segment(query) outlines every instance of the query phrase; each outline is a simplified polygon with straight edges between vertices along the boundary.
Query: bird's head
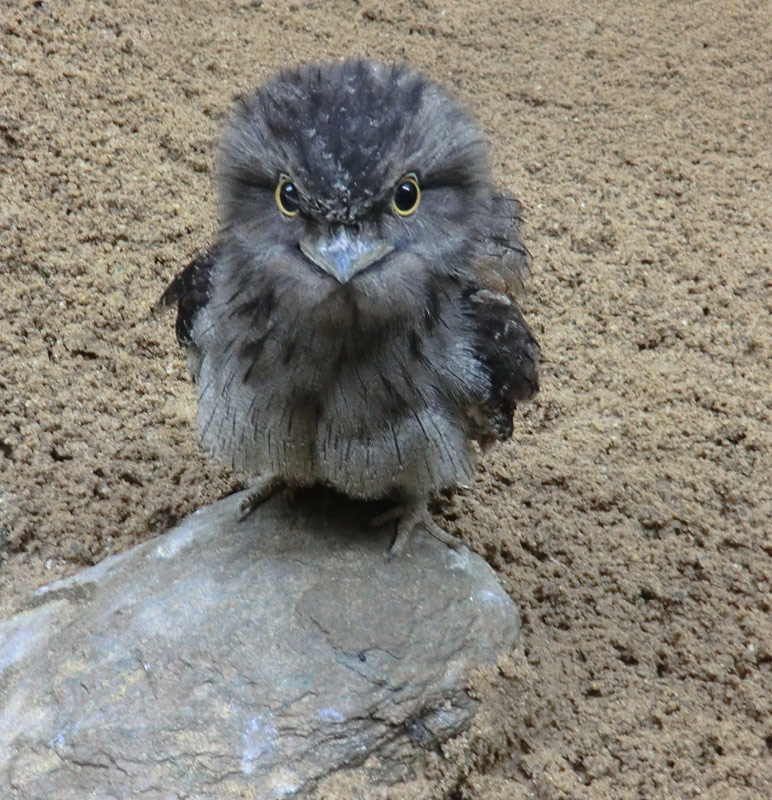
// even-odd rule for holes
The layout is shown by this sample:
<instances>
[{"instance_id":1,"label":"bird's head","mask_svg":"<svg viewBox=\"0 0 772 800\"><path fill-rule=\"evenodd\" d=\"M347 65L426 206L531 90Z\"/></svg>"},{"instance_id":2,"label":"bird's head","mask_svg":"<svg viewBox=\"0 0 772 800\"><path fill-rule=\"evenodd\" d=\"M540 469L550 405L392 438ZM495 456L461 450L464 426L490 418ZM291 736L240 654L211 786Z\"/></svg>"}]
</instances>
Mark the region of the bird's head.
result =
<instances>
[{"instance_id":1,"label":"bird's head","mask_svg":"<svg viewBox=\"0 0 772 800\"><path fill-rule=\"evenodd\" d=\"M328 290L351 283L372 296L385 286L401 285L406 293L415 289L415 274L450 275L466 271L485 237L482 233L493 197L485 145L471 117L446 91L405 66L386 66L367 60L358 59L332 64L311 65L283 72L240 103L223 136L218 167L223 226L244 251L255 254L255 268L291 273Z\"/></svg>"}]
</instances>

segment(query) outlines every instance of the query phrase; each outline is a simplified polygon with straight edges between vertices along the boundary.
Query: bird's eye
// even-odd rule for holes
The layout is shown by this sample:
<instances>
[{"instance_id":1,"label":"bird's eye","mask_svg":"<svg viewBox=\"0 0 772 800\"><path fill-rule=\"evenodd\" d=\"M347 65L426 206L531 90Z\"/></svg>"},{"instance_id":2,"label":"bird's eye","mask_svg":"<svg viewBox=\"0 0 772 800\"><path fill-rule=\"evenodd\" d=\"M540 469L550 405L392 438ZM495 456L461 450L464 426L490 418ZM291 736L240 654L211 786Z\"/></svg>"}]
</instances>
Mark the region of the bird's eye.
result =
<instances>
[{"instance_id":1,"label":"bird's eye","mask_svg":"<svg viewBox=\"0 0 772 800\"><path fill-rule=\"evenodd\" d=\"M296 187L287 176L282 175L280 178L275 190L275 200L281 212L288 217L293 217L297 215L299 210L299 195Z\"/></svg>"},{"instance_id":2,"label":"bird's eye","mask_svg":"<svg viewBox=\"0 0 772 800\"><path fill-rule=\"evenodd\" d=\"M405 177L395 190L392 203L394 210L401 216L408 216L414 213L419 206L421 194L416 174L411 173Z\"/></svg>"}]
</instances>

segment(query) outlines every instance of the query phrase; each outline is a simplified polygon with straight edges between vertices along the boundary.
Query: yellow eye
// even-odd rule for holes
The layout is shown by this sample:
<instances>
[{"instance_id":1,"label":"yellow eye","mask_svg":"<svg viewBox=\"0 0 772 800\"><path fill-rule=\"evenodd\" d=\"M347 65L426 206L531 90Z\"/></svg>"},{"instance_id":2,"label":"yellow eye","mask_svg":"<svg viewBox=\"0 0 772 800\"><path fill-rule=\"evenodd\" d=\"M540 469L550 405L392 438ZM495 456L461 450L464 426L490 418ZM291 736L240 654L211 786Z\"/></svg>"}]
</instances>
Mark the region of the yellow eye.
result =
<instances>
[{"instance_id":1,"label":"yellow eye","mask_svg":"<svg viewBox=\"0 0 772 800\"><path fill-rule=\"evenodd\" d=\"M297 215L299 211L299 194L296 187L286 175L282 175L280 178L275 190L275 198L277 205L282 213L289 217L293 217Z\"/></svg>"},{"instance_id":2,"label":"yellow eye","mask_svg":"<svg viewBox=\"0 0 772 800\"><path fill-rule=\"evenodd\" d=\"M417 176L413 173L409 173L395 189L392 202L393 209L401 216L409 216L415 212L420 202L421 194L418 183Z\"/></svg>"}]
</instances>

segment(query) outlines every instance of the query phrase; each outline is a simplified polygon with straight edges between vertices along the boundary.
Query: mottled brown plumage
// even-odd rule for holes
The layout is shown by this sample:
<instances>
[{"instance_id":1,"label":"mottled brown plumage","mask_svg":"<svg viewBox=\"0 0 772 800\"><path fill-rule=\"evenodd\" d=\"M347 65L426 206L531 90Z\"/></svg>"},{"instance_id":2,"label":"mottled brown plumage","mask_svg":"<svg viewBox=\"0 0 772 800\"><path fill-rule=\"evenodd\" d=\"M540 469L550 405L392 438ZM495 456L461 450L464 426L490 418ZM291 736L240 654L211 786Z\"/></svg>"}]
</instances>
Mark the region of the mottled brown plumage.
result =
<instances>
[{"instance_id":1,"label":"mottled brown plumage","mask_svg":"<svg viewBox=\"0 0 772 800\"><path fill-rule=\"evenodd\" d=\"M194 259L171 283L162 300L178 304L177 333L199 388L198 420L203 445L235 468L260 475L241 509L244 516L282 487L327 485L356 498L393 498L398 526L391 554L401 551L414 528L421 525L446 542L452 539L430 518L425 505L432 493L455 487L471 475L474 459L472 441L484 446L511 436L514 408L538 392L539 349L514 298L528 268L528 255L520 239L520 204L491 183L484 142L467 112L441 88L404 66L388 67L363 59L284 71L242 103L224 133L217 170L223 222L215 245Z\"/></svg>"}]
</instances>

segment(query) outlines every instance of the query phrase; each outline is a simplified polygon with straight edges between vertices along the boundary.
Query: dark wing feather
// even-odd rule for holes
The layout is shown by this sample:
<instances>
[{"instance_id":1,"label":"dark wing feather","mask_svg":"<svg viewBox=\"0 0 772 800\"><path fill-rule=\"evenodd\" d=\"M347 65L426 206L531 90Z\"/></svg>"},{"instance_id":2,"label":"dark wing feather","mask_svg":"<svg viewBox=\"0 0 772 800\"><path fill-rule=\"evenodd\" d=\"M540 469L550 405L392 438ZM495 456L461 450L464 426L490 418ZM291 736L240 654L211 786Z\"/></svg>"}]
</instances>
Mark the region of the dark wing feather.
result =
<instances>
[{"instance_id":1,"label":"dark wing feather","mask_svg":"<svg viewBox=\"0 0 772 800\"><path fill-rule=\"evenodd\" d=\"M167 306L177 303L177 315L175 329L178 342L185 348L193 345L191 332L194 318L200 308L206 304L210 297L211 273L218 254L218 247L215 245L196 255L184 269L177 274L160 298L159 306Z\"/></svg>"},{"instance_id":2,"label":"dark wing feather","mask_svg":"<svg viewBox=\"0 0 772 800\"><path fill-rule=\"evenodd\" d=\"M481 284L513 298L521 296L524 284L530 273L531 256L521 240L522 216L522 206L513 196L504 192L492 193L482 211L482 220L479 233L479 252L477 260L477 275Z\"/></svg>"},{"instance_id":3,"label":"dark wing feather","mask_svg":"<svg viewBox=\"0 0 772 800\"><path fill-rule=\"evenodd\" d=\"M468 312L472 317L475 336L474 344L477 356L487 370L490 379L489 390L478 409L483 419L477 419L475 437L483 446L497 440L506 440L511 436L513 428L512 417L517 404L533 398L539 389L540 348L526 323L516 302L505 295L485 289L475 288L466 297Z\"/></svg>"}]
</instances>

